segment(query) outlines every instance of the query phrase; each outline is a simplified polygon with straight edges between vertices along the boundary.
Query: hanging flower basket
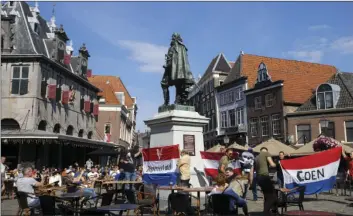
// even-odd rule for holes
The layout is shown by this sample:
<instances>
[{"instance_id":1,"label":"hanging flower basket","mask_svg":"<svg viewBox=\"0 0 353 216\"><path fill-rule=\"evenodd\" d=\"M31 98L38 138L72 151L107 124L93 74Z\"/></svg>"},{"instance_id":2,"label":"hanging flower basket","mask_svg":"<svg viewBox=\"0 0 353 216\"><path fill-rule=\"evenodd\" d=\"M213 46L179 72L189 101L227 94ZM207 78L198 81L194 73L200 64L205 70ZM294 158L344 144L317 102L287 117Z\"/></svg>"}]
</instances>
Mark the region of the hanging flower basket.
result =
<instances>
[{"instance_id":1,"label":"hanging flower basket","mask_svg":"<svg viewBox=\"0 0 353 216\"><path fill-rule=\"evenodd\" d=\"M317 152L326 150L337 147L339 146L339 142L332 138L324 136L321 136L317 138L314 143L313 146L314 151Z\"/></svg>"}]
</instances>

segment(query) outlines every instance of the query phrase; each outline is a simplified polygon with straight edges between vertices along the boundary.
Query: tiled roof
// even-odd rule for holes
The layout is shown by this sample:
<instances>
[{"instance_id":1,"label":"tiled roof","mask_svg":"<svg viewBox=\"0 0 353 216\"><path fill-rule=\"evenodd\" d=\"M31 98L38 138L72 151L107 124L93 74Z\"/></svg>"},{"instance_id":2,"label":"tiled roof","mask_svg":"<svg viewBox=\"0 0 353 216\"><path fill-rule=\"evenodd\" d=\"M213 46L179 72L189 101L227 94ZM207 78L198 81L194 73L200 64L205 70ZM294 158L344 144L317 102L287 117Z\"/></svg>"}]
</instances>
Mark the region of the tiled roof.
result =
<instances>
[{"instance_id":1,"label":"tiled roof","mask_svg":"<svg viewBox=\"0 0 353 216\"><path fill-rule=\"evenodd\" d=\"M120 101L118 100L110 83L96 82L89 80L91 83L100 89L101 89L101 92L98 93L98 96L100 96L104 98L105 100L105 104L112 105L121 105Z\"/></svg>"},{"instance_id":2,"label":"tiled roof","mask_svg":"<svg viewBox=\"0 0 353 216\"><path fill-rule=\"evenodd\" d=\"M230 74L224 83L227 83L242 76L248 76L248 85L249 89L254 87L257 77L258 66L262 61L267 65L268 72L272 79L272 81L283 80L284 82L283 93L285 102L299 103L302 104L312 95L312 91L315 90L318 85L325 82L333 76L338 70L333 66L327 65L294 60L283 59L247 54L242 54L237 60L236 64L240 64L240 67L233 67Z\"/></svg>"},{"instance_id":3,"label":"tiled roof","mask_svg":"<svg viewBox=\"0 0 353 216\"><path fill-rule=\"evenodd\" d=\"M105 83L109 82L109 83L113 90L113 92L124 92L125 98L125 105L129 108L133 106L134 102L128 91L124 85L120 77L113 76L97 75L93 75L92 77L88 78L91 83Z\"/></svg>"},{"instance_id":4,"label":"tiled roof","mask_svg":"<svg viewBox=\"0 0 353 216\"><path fill-rule=\"evenodd\" d=\"M335 84L339 86L340 86L340 96L336 106L336 108L348 108L353 107L353 73L338 73L334 75L327 82L319 83L321 84L326 83ZM317 110L316 103L316 91L314 91L311 96L309 100L308 100L301 106L296 110L298 111L296 112Z\"/></svg>"}]
</instances>

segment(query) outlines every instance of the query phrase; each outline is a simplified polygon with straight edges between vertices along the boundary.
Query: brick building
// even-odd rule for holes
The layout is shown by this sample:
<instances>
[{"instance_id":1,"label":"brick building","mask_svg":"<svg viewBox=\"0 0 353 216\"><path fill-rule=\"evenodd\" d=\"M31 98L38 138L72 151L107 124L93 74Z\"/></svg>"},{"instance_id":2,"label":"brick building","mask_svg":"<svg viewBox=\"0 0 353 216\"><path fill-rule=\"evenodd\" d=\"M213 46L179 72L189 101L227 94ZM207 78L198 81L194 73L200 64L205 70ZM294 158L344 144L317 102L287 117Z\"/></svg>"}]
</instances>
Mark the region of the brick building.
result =
<instances>
[{"instance_id":1,"label":"brick building","mask_svg":"<svg viewBox=\"0 0 353 216\"><path fill-rule=\"evenodd\" d=\"M238 73L231 73L228 78L235 77L233 79L243 76L247 77L248 88L245 92L247 108L248 136L249 145L256 145L273 137L283 142L287 142L287 126L285 118L288 113L294 112L303 104L316 88L320 84L326 82L337 71L335 67L328 65L319 64L300 61L275 58L245 54L240 56L240 68ZM310 78L315 77L315 79Z\"/></svg>"},{"instance_id":2,"label":"brick building","mask_svg":"<svg viewBox=\"0 0 353 216\"><path fill-rule=\"evenodd\" d=\"M112 76L94 75L88 78L91 83L103 91L98 94L99 98L99 116L97 124L96 123L97 132L103 136L105 141L125 145L132 146L136 140L135 130L136 126L136 122L137 106L135 97L131 97L120 77Z\"/></svg>"},{"instance_id":3,"label":"brick building","mask_svg":"<svg viewBox=\"0 0 353 216\"><path fill-rule=\"evenodd\" d=\"M353 143L353 73L343 73L339 72L334 75L326 82L320 83L307 101L294 112L287 115L288 127L288 135L290 138L292 144L301 145L309 142L317 137L321 134L332 137L341 142L346 143Z\"/></svg>"}]
</instances>

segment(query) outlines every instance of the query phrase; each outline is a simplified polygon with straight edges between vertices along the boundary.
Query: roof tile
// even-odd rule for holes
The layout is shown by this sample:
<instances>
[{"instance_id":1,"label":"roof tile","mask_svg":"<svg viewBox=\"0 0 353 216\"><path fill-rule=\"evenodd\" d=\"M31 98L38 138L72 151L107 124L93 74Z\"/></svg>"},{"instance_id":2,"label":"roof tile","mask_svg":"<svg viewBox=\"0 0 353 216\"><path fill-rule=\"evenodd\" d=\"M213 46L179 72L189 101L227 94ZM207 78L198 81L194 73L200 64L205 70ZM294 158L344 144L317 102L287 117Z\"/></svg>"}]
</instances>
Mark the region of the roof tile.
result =
<instances>
[{"instance_id":1,"label":"roof tile","mask_svg":"<svg viewBox=\"0 0 353 216\"><path fill-rule=\"evenodd\" d=\"M285 102L299 103L301 104L306 102L318 85L327 81L338 71L334 66L327 65L293 60L289 60L276 58L245 54L241 56L241 67L240 76L248 76L248 84L249 88L253 88L256 82L258 67L261 62L263 62L267 65L268 72L272 79L272 81L283 80L284 82L283 93Z\"/></svg>"},{"instance_id":2,"label":"roof tile","mask_svg":"<svg viewBox=\"0 0 353 216\"><path fill-rule=\"evenodd\" d=\"M120 78L121 77L113 76L97 75L93 75L93 76L89 78L89 81L93 83L109 83L113 91L113 93L116 92L124 92L125 98L125 105L129 108L131 108L133 106L134 102L128 91Z\"/></svg>"}]
</instances>

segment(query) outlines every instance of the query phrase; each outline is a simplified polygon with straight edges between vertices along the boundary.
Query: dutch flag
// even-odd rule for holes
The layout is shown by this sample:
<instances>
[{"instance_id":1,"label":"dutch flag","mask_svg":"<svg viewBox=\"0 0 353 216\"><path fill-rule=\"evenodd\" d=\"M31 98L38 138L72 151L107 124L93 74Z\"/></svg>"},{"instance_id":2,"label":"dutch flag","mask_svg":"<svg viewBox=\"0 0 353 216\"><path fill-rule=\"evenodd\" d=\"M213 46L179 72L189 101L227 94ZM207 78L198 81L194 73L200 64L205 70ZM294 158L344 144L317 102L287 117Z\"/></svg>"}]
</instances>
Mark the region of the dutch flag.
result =
<instances>
[{"instance_id":1,"label":"dutch flag","mask_svg":"<svg viewBox=\"0 0 353 216\"><path fill-rule=\"evenodd\" d=\"M175 185L177 181L178 173L177 166L177 162L180 156L179 149L179 145L173 145L169 146L165 146L146 149L143 149L142 154L143 152L143 181L148 184L156 184L160 186Z\"/></svg>"},{"instance_id":2,"label":"dutch flag","mask_svg":"<svg viewBox=\"0 0 353 216\"><path fill-rule=\"evenodd\" d=\"M292 159L286 160L282 160L280 163L282 167L285 186L289 189L302 185L306 186L305 194L309 195L318 193L328 191L332 189L336 181L336 177L340 161L341 151L342 153L342 147L338 147L332 149L321 152L308 156Z\"/></svg>"}]
</instances>

